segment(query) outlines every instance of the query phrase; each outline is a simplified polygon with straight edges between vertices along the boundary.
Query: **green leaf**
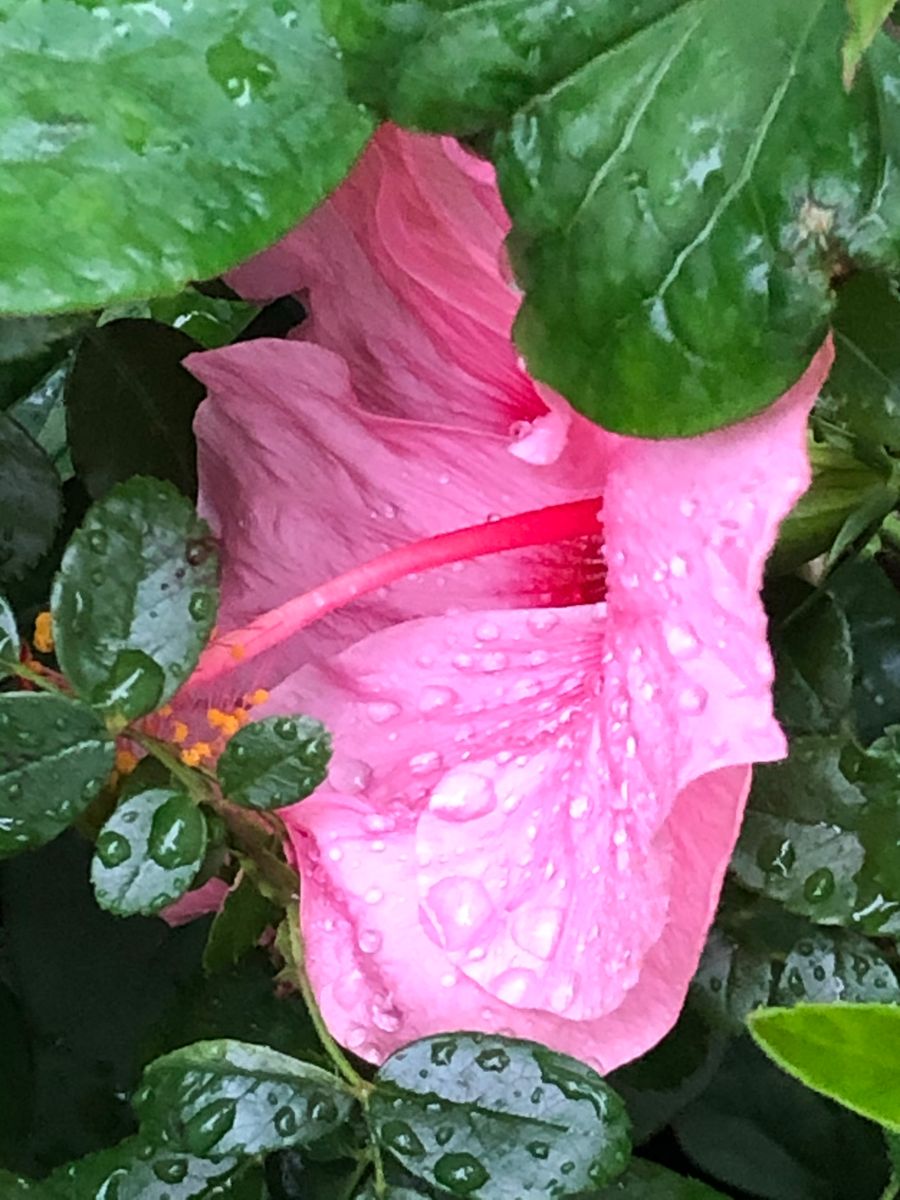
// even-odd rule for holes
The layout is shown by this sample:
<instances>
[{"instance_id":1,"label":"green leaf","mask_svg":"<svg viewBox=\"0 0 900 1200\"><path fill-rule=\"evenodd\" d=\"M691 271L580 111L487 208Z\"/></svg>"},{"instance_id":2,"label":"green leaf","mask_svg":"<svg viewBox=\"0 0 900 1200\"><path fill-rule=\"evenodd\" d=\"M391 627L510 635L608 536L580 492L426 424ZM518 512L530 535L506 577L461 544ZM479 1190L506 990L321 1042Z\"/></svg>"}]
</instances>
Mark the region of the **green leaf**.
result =
<instances>
[{"instance_id":1,"label":"green leaf","mask_svg":"<svg viewBox=\"0 0 900 1200\"><path fill-rule=\"evenodd\" d=\"M634 1159L624 1173L614 1184L592 1195L592 1200L725 1200L723 1194L694 1179L684 1177L654 1163Z\"/></svg>"},{"instance_id":2,"label":"green leaf","mask_svg":"<svg viewBox=\"0 0 900 1200\"><path fill-rule=\"evenodd\" d=\"M58 364L27 393L9 407L8 413L38 444L52 461L61 480L65 482L72 478L74 471L68 446L64 391L72 361L71 353Z\"/></svg>"},{"instance_id":3,"label":"green leaf","mask_svg":"<svg viewBox=\"0 0 900 1200\"><path fill-rule=\"evenodd\" d=\"M227 8L160 0L152 6L79 4L77 0L3 0L0 10L0 64L5 82L0 109L0 137L16 150L8 159L0 194L0 311L33 312L92 306L180 289L189 280L214 276L282 235L340 181L371 131L371 120L345 97L338 59L320 24L317 5L289 0L235 0Z\"/></svg>"},{"instance_id":4,"label":"green leaf","mask_svg":"<svg viewBox=\"0 0 900 1200\"><path fill-rule=\"evenodd\" d=\"M851 27L844 42L842 54L843 64L843 81L846 88L851 87L862 57L895 5L895 0L846 0L850 17Z\"/></svg>"},{"instance_id":5,"label":"green leaf","mask_svg":"<svg viewBox=\"0 0 900 1200\"><path fill-rule=\"evenodd\" d=\"M0 413L0 587L18 581L50 548L62 514L62 497L59 478L52 462L34 440L13 420L5 413Z\"/></svg>"},{"instance_id":6,"label":"green leaf","mask_svg":"<svg viewBox=\"0 0 900 1200\"><path fill-rule=\"evenodd\" d=\"M197 486L195 441L192 430L193 417L206 390L181 364L184 357L202 347L186 334L161 323L144 320L117 320L92 330L81 342L66 388L68 432L75 467L94 499L105 495L113 485L140 473L168 480L187 496L195 497Z\"/></svg>"},{"instance_id":7,"label":"green leaf","mask_svg":"<svg viewBox=\"0 0 900 1200\"><path fill-rule=\"evenodd\" d=\"M90 315L76 314L53 317L14 317L0 319L0 410L5 409L35 388L43 377L63 359L83 329L94 321Z\"/></svg>"},{"instance_id":8,"label":"green leaf","mask_svg":"<svg viewBox=\"0 0 900 1200\"><path fill-rule=\"evenodd\" d=\"M159 297L150 301L149 313L155 320L172 326L209 349L220 348L236 339L259 312L259 306L242 300L236 297L232 299L210 296L194 288L189 288L175 297Z\"/></svg>"},{"instance_id":9,"label":"green leaf","mask_svg":"<svg viewBox=\"0 0 900 1200\"><path fill-rule=\"evenodd\" d=\"M115 753L114 741L90 709L65 697L48 693L0 693L0 858L46 843L63 831L95 798L113 766Z\"/></svg>"},{"instance_id":10,"label":"green leaf","mask_svg":"<svg viewBox=\"0 0 900 1200\"><path fill-rule=\"evenodd\" d=\"M785 763L759 766L755 773L750 805L731 867L741 884L782 902L787 908L824 924L852 925L857 931L888 935L900 931L900 867L894 849L900 836L900 811L896 803L896 780L900 767L900 744L886 738L864 752L839 737L797 737Z\"/></svg>"},{"instance_id":11,"label":"green leaf","mask_svg":"<svg viewBox=\"0 0 900 1200\"><path fill-rule=\"evenodd\" d=\"M778 716L794 732L826 733L837 730L851 705L853 681L853 654L848 622L839 604L827 594L821 593L808 601L796 618L775 632L773 641L776 663L775 697Z\"/></svg>"},{"instance_id":12,"label":"green leaf","mask_svg":"<svg viewBox=\"0 0 900 1200\"><path fill-rule=\"evenodd\" d=\"M6 598L0 593L0 680L13 673L3 664L10 664L14 666L18 663L21 645L15 616Z\"/></svg>"},{"instance_id":13,"label":"green leaf","mask_svg":"<svg viewBox=\"0 0 900 1200\"><path fill-rule=\"evenodd\" d=\"M159 1058L147 1066L134 1101L144 1132L157 1133L173 1146L201 1158L227 1154L256 1155L291 1146L301 1146L333 1132L348 1120L356 1103L350 1089L325 1070L265 1047L226 1039L197 1043Z\"/></svg>"},{"instance_id":14,"label":"green leaf","mask_svg":"<svg viewBox=\"0 0 900 1200\"><path fill-rule=\"evenodd\" d=\"M15 994L0 980L0 1028L3 1032L3 1064L0 1073L0 1161L9 1166L19 1165L23 1142L27 1139L34 1098L34 1073L31 1058L30 1031L25 1011ZM0 1197L5 1196L0 1175Z\"/></svg>"},{"instance_id":15,"label":"green leaf","mask_svg":"<svg viewBox=\"0 0 900 1200\"><path fill-rule=\"evenodd\" d=\"M829 577L828 590L840 602L849 625L856 667L853 694L853 707L856 726L860 737L867 742L879 736L886 726L900 724L900 656L897 652L897 627L900 620L900 594L886 575L874 561L853 560L844 564Z\"/></svg>"},{"instance_id":16,"label":"green leaf","mask_svg":"<svg viewBox=\"0 0 900 1200\"><path fill-rule=\"evenodd\" d=\"M157 1146L140 1137L132 1137L112 1148L93 1154L59 1169L40 1185L40 1200L177 1200L194 1200L198 1197L217 1196L224 1200L238 1200L237 1192L231 1190L230 1183L252 1167L232 1157L226 1157L214 1164L204 1159L179 1153L166 1146Z\"/></svg>"},{"instance_id":17,"label":"green leaf","mask_svg":"<svg viewBox=\"0 0 900 1200\"><path fill-rule=\"evenodd\" d=\"M692 994L707 1019L716 1026L734 1033L742 1031L748 1013L769 1001L773 982L772 956L769 951L742 946L726 935L722 930L714 928L710 933L692 984Z\"/></svg>"},{"instance_id":18,"label":"green leaf","mask_svg":"<svg viewBox=\"0 0 900 1200\"><path fill-rule=\"evenodd\" d=\"M803 1002L823 1003L840 1001L849 1003L882 1002L900 1003L900 982L891 966L875 944L857 935L840 931L815 930L798 942L785 957L779 982L772 998L773 1003L787 1007Z\"/></svg>"},{"instance_id":19,"label":"green leaf","mask_svg":"<svg viewBox=\"0 0 900 1200\"><path fill-rule=\"evenodd\" d=\"M835 361L817 406L816 413L866 445L900 448L900 301L896 283L870 272L861 272L849 279L839 290L834 318Z\"/></svg>"},{"instance_id":20,"label":"green leaf","mask_svg":"<svg viewBox=\"0 0 900 1200\"><path fill-rule=\"evenodd\" d=\"M878 1129L783 1075L746 1037L733 1041L719 1071L707 1090L672 1123L680 1146L708 1178L724 1184L726 1192L772 1200L879 1200L889 1172Z\"/></svg>"},{"instance_id":21,"label":"green leaf","mask_svg":"<svg viewBox=\"0 0 900 1200\"><path fill-rule=\"evenodd\" d=\"M190 673L215 623L217 604L217 553L206 524L197 517L191 504L169 484L146 478L136 478L118 486L93 506L66 548L51 598L57 657L63 671L83 698L109 706L109 689L130 676L136 660L119 661L121 655L137 651L146 656L165 674L161 694L154 696L156 676L149 667L150 681L132 677L121 714L128 720L137 716L142 697L146 712L171 696Z\"/></svg>"},{"instance_id":22,"label":"green leaf","mask_svg":"<svg viewBox=\"0 0 900 1200\"><path fill-rule=\"evenodd\" d=\"M827 552L832 560L850 534L855 538L870 523L877 524L897 502L896 489L886 481L885 471L863 463L845 451L828 444L811 440L809 453L813 474L812 486L799 500L781 527L775 549L767 563L767 573L784 574Z\"/></svg>"},{"instance_id":23,"label":"green leaf","mask_svg":"<svg viewBox=\"0 0 900 1200\"><path fill-rule=\"evenodd\" d=\"M900 1131L900 1007L881 1004L840 1005L820 1005L810 1004L788 1009L778 1008L759 1010L749 1021L752 1035L777 1064L810 1087L836 1100L850 1109L895 1131Z\"/></svg>"},{"instance_id":24,"label":"green leaf","mask_svg":"<svg viewBox=\"0 0 900 1200\"><path fill-rule=\"evenodd\" d=\"M885 34L875 39L853 92L846 94L837 69L847 14L837 0L726 2L719 0L647 0L627 5L607 0L479 0L427 0L412 6L401 0L325 0L326 19L342 45L355 93L401 124L442 132L485 133L513 228L508 246L524 297L515 332L533 374L558 389L587 414L615 431L655 437L692 434L742 418L766 406L799 378L825 334L833 301L832 279L845 273L848 262L894 266L898 259L894 150L900 100L892 86L899 51Z\"/></svg>"},{"instance_id":25,"label":"green leaf","mask_svg":"<svg viewBox=\"0 0 900 1200\"><path fill-rule=\"evenodd\" d=\"M185 893L191 886L203 861L207 844L207 828L204 814L189 797L174 789L154 788L133 795L119 805L100 831L91 867L91 880L99 906L120 916L151 915L160 911Z\"/></svg>"},{"instance_id":26,"label":"green leaf","mask_svg":"<svg viewBox=\"0 0 900 1200\"><path fill-rule=\"evenodd\" d=\"M627 1117L620 1098L590 1067L533 1043L477 1034L452 1034L420 1040L392 1055L378 1071L368 1110L382 1149L418 1179L455 1194L495 1200L515 1200L528 1183L536 1192L553 1190L560 1198L605 1185L625 1168L630 1152Z\"/></svg>"},{"instance_id":27,"label":"green leaf","mask_svg":"<svg viewBox=\"0 0 900 1200\"><path fill-rule=\"evenodd\" d=\"M264 931L276 924L279 918L279 909L262 895L249 875L244 873L237 885L229 892L221 909L214 919L203 957L204 969L210 973L215 973L234 965L257 944Z\"/></svg>"},{"instance_id":28,"label":"green leaf","mask_svg":"<svg viewBox=\"0 0 900 1200\"><path fill-rule=\"evenodd\" d=\"M218 775L225 796L235 804L258 809L276 808L306 798L324 781L331 756L331 738L321 723L308 717L268 717L246 726L230 739L218 763Z\"/></svg>"}]
</instances>

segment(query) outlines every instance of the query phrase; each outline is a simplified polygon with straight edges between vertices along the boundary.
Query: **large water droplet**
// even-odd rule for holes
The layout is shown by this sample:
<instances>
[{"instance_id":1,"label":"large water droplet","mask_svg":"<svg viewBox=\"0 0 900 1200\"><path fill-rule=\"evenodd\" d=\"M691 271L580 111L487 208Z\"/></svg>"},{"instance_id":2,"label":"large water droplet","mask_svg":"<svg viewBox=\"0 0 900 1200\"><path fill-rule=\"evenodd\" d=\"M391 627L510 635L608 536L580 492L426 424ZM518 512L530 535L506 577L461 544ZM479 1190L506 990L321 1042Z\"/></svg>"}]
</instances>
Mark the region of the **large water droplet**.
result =
<instances>
[{"instance_id":1,"label":"large water droplet","mask_svg":"<svg viewBox=\"0 0 900 1200\"><path fill-rule=\"evenodd\" d=\"M425 1147L421 1140L410 1126L405 1122L397 1120L385 1122L381 1131L382 1140L392 1150L406 1157L421 1157L425 1152Z\"/></svg>"},{"instance_id":2,"label":"large water droplet","mask_svg":"<svg viewBox=\"0 0 900 1200\"><path fill-rule=\"evenodd\" d=\"M186 1159L179 1158L162 1159L153 1164L153 1172L161 1182L174 1184L182 1182L188 1174L188 1163Z\"/></svg>"},{"instance_id":3,"label":"large water droplet","mask_svg":"<svg viewBox=\"0 0 900 1200\"><path fill-rule=\"evenodd\" d=\"M451 706L458 698L457 693L448 687L436 685L426 685L420 694L419 703L420 712L427 713L434 712Z\"/></svg>"},{"instance_id":4,"label":"large water droplet","mask_svg":"<svg viewBox=\"0 0 900 1200\"><path fill-rule=\"evenodd\" d=\"M675 658L684 660L696 657L700 651L700 644L692 628L688 625L674 624L668 626L665 631L665 641L670 652Z\"/></svg>"},{"instance_id":5,"label":"large water droplet","mask_svg":"<svg viewBox=\"0 0 900 1200\"><path fill-rule=\"evenodd\" d=\"M550 1147L548 1143L539 1141L533 1141L527 1144L528 1153L534 1158L542 1161L548 1159L550 1152Z\"/></svg>"},{"instance_id":6,"label":"large water droplet","mask_svg":"<svg viewBox=\"0 0 900 1200\"><path fill-rule=\"evenodd\" d=\"M811 873L804 882L803 893L807 901L811 903L820 903L830 898L835 889L835 881L833 873L829 868L823 867Z\"/></svg>"},{"instance_id":7,"label":"large water droplet","mask_svg":"<svg viewBox=\"0 0 900 1200\"><path fill-rule=\"evenodd\" d=\"M704 711L708 698L708 694L704 688L698 685L684 688L678 696L678 707L684 712L689 714L698 715Z\"/></svg>"},{"instance_id":8,"label":"large water droplet","mask_svg":"<svg viewBox=\"0 0 900 1200\"><path fill-rule=\"evenodd\" d=\"M790 839L773 836L763 839L757 851L756 858L757 864L765 873L773 873L786 877L793 867L796 860L796 852Z\"/></svg>"},{"instance_id":9,"label":"large water droplet","mask_svg":"<svg viewBox=\"0 0 900 1200\"><path fill-rule=\"evenodd\" d=\"M238 107L244 107L254 100L265 96L279 75L275 62L267 56L247 46L237 33L230 33L206 52L206 63L210 76Z\"/></svg>"},{"instance_id":10,"label":"large water droplet","mask_svg":"<svg viewBox=\"0 0 900 1200\"><path fill-rule=\"evenodd\" d=\"M564 914L562 910L550 907L544 908L522 908L516 914L512 923L512 935L517 944L524 950L544 960L550 960L558 943L562 928Z\"/></svg>"},{"instance_id":11,"label":"large water droplet","mask_svg":"<svg viewBox=\"0 0 900 1200\"><path fill-rule=\"evenodd\" d=\"M495 1073L501 1073L510 1065L510 1057L502 1047L491 1047L480 1052L476 1057L476 1063L482 1070Z\"/></svg>"},{"instance_id":12,"label":"large water droplet","mask_svg":"<svg viewBox=\"0 0 900 1200\"><path fill-rule=\"evenodd\" d=\"M106 867L112 869L124 863L132 855L132 847L129 841L122 835L114 831L105 831L99 835L96 845L96 853L101 863Z\"/></svg>"},{"instance_id":13,"label":"large water droplet","mask_svg":"<svg viewBox=\"0 0 900 1200\"><path fill-rule=\"evenodd\" d=\"M383 942L383 937L378 931L372 930L363 930L359 933L358 940L358 945L361 952L367 954L375 954L381 949Z\"/></svg>"},{"instance_id":14,"label":"large water droplet","mask_svg":"<svg viewBox=\"0 0 900 1200\"><path fill-rule=\"evenodd\" d=\"M180 794L172 797L159 806L153 814L148 840L148 850L152 859L167 870L173 870L197 862L202 855L205 838L205 828L202 817Z\"/></svg>"},{"instance_id":15,"label":"large water droplet","mask_svg":"<svg viewBox=\"0 0 900 1200\"><path fill-rule=\"evenodd\" d=\"M438 1183L454 1194L459 1195L468 1195L484 1185L490 1178L489 1172L481 1162L468 1153L450 1153L444 1155L435 1162L434 1175Z\"/></svg>"},{"instance_id":16,"label":"large water droplet","mask_svg":"<svg viewBox=\"0 0 900 1200\"><path fill-rule=\"evenodd\" d=\"M369 717L374 724L383 724L399 715L401 710L399 705L391 701L375 701L367 704L367 710Z\"/></svg>"},{"instance_id":17,"label":"large water droplet","mask_svg":"<svg viewBox=\"0 0 900 1200\"><path fill-rule=\"evenodd\" d=\"M429 803L429 810L443 820L461 822L485 816L495 809L497 801L496 793L491 780L473 771L459 770L444 776L432 794Z\"/></svg>"},{"instance_id":18,"label":"large water droplet","mask_svg":"<svg viewBox=\"0 0 900 1200\"><path fill-rule=\"evenodd\" d=\"M477 880L460 876L451 876L440 881L429 889L427 903L443 944L448 950L461 949L471 945L484 925L490 918L494 911L491 900L484 886Z\"/></svg>"},{"instance_id":19,"label":"large water droplet","mask_svg":"<svg viewBox=\"0 0 900 1200\"><path fill-rule=\"evenodd\" d=\"M297 1132L298 1124L297 1116L292 1108L285 1106L278 1110L275 1115L273 1121L276 1130L280 1137L287 1138L291 1138Z\"/></svg>"},{"instance_id":20,"label":"large water droplet","mask_svg":"<svg viewBox=\"0 0 900 1200\"><path fill-rule=\"evenodd\" d=\"M191 618L198 622L208 621L215 611L215 599L210 593L198 591L192 594L188 604L188 611Z\"/></svg>"},{"instance_id":21,"label":"large water droplet","mask_svg":"<svg viewBox=\"0 0 900 1200\"><path fill-rule=\"evenodd\" d=\"M205 1106L185 1122L183 1128L184 1149L192 1153L202 1156L208 1155L234 1126L237 1114L237 1104L232 1100L223 1098L216 1100Z\"/></svg>"}]
</instances>

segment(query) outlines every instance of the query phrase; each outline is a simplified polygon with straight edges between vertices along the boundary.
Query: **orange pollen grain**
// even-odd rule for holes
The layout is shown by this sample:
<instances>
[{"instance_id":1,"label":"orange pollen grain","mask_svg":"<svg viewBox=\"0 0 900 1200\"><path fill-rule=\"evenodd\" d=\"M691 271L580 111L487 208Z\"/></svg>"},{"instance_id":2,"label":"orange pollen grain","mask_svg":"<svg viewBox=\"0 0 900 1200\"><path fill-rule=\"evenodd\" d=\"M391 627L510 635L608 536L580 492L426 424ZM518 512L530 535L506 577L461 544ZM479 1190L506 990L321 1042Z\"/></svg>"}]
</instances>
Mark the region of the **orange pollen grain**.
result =
<instances>
[{"instance_id":1,"label":"orange pollen grain","mask_svg":"<svg viewBox=\"0 0 900 1200\"><path fill-rule=\"evenodd\" d=\"M246 649L241 643L235 643L230 648L230 656L237 661L241 660L245 657Z\"/></svg>"},{"instance_id":2,"label":"orange pollen grain","mask_svg":"<svg viewBox=\"0 0 900 1200\"><path fill-rule=\"evenodd\" d=\"M115 766L117 772L120 776L130 774L135 768L139 760L137 756L131 751L126 749L116 751Z\"/></svg>"},{"instance_id":3,"label":"orange pollen grain","mask_svg":"<svg viewBox=\"0 0 900 1200\"><path fill-rule=\"evenodd\" d=\"M35 619L33 643L36 649L42 653L51 653L54 648L54 638L52 626L52 618L49 611L41 611Z\"/></svg>"},{"instance_id":4,"label":"orange pollen grain","mask_svg":"<svg viewBox=\"0 0 900 1200\"><path fill-rule=\"evenodd\" d=\"M173 725L172 740L178 744L183 744L186 740L189 734L189 727L184 723L176 720Z\"/></svg>"}]
</instances>

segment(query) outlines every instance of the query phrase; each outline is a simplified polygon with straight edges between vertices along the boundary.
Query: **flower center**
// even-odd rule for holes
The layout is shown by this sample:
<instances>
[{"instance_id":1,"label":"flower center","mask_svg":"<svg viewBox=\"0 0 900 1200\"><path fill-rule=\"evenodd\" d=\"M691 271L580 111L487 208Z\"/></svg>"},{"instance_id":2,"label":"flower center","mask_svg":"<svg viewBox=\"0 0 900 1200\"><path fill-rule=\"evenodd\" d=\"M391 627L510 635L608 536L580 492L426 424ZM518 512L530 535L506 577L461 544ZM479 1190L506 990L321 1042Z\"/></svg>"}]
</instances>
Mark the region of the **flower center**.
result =
<instances>
[{"instance_id":1,"label":"flower center","mask_svg":"<svg viewBox=\"0 0 900 1200\"><path fill-rule=\"evenodd\" d=\"M500 552L587 538L596 539L601 530L602 497L591 497L495 520L399 546L259 616L246 627L222 635L207 646L189 685L208 683L231 670L236 661L247 661L278 645L318 619L368 593L419 572ZM591 579L592 594L581 599L599 599L603 593L602 567Z\"/></svg>"}]
</instances>

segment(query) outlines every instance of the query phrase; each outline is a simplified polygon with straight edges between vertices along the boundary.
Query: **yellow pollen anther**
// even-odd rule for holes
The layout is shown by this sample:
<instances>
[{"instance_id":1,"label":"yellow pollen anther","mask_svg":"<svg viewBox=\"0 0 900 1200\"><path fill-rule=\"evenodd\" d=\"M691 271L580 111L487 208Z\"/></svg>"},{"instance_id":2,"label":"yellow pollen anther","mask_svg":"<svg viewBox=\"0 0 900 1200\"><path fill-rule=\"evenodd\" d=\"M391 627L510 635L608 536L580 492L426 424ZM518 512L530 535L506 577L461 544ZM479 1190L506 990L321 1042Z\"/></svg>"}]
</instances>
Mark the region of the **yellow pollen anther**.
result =
<instances>
[{"instance_id":1,"label":"yellow pollen anther","mask_svg":"<svg viewBox=\"0 0 900 1200\"><path fill-rule=\"evenodd\" d=\"M159 715L163 717L168 717L172 715L173 710L171 705L166 704L159 709Z\"/></svg>"},{"instance_id":2,"label":"yellow pollen anther","mask_svg":"<svg viewBox=\"0 0 900 1200\"><path fill-rule=\"evenodd\" d=\"M51 653L54 648L54 640L51 615L49 611L42 611L37 616L35 620L33 643L36 649L42 653Z\"/></svg>"},{"instance_id":3,"label":"yellow pollen anther","mask_svg":"<svg viewBox=\"0 0 900 1200\"><path fill-rule=\"evenodd\" d=\"M230 656L237 661L242 660L246 654L246 647L240 644L235 644L230 647Z\"/></svg>"},{"instance_id":4,"label":"yellow pollen anther","mask_svg":"<svg viewBox=\"0 0 900 1200\"><path fill-rule=\"evenodd\" d=\"M185 766L196 767L200 765L202 757L195 748L181 750L180 757Z\"/></svg>"},{"instance_id":5,"label":"yellow pollen anther","mask_svg":"<svg viewBox=\"0 0 900 1200\"><path fill-rule=\"evenodd\" d=\"M132 751L125 749L116 751L115 764L116 771L120 776L129 774L134 770L138 763L139 759Z\"/></svg>"},{"instance_id":6,"label":"yellow pollen anther","mask_svg":"<svg viewBox=\"0 0 900 1200\"><path fill-rule=\"evenodd\" d=\"M251 706L261 705L268 700L270 694L268 690L261 688L254 691L249 697L249 702Z\"/></svg>"},{"instance_id":7,"label":"yellow pollen anther","mask_svg":"<svg viewBox=\"0 0 900 1200\"><path fill-rule=\"evenodd\" d=\"M179 745L185 742L189 733L189 727L184 723L176 720L173 725L172 740Z\"/></svg>"}]
</instances>

